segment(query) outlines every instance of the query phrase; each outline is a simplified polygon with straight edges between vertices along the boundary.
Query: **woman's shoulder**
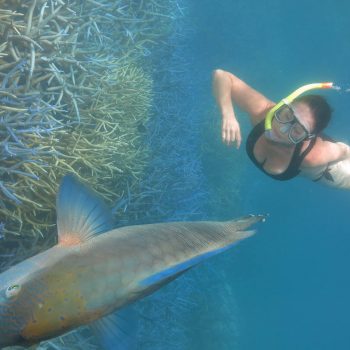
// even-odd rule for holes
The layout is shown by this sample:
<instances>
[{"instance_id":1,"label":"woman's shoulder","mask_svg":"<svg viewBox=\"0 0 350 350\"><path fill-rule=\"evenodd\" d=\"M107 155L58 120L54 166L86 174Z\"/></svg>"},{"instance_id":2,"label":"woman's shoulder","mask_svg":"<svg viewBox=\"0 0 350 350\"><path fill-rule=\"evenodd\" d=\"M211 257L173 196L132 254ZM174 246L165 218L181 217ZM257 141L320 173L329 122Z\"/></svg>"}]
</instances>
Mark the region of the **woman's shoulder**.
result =
<instances>
[{"instance_id":1,"label":"woman's shoulder","mask_svg":"<svg viewBox=\"0 0 350 350\"><path fill-rule=\"evenodd\" d=\"M254 114L250 113L250 116L253 127L265 120L267 114L270 109L276 105L277 104L269 100L263 102L260 107L260 110L257 109L256 113Z\"/></svg>"},{"instance_id":2,"label":"woman's shoulder","mask_svg":"<svg viewBox=\"0 0 350 350\"><path fill-rule=\"evenodd\" d=\"M303 161L302 165L306 167L316 167L324 165L328 163L333 158L333 155L337 146L336 142L327 136L323 135L319 135L321 136L317 136L314 144L310 151L306 155ZM306 144L303 148L307 148L309 144Z\"/></svg>"}]
</instances>

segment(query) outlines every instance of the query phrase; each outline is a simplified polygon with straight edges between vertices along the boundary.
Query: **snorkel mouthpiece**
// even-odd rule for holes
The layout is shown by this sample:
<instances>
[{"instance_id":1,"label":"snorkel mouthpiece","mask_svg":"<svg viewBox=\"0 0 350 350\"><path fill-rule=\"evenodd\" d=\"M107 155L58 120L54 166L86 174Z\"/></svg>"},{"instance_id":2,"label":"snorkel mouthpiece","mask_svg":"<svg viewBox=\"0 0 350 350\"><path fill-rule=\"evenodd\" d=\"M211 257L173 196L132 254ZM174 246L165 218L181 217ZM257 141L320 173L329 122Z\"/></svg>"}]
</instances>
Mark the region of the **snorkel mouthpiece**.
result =
<instances>
[{"instance_id":1,"label":"snorkel mouthpiece","mask_svg":"<svg viewBox=\"0 0 350 350\"><path fill-rule=\"evenodd\" d=\"M271 132L272 126L272 122L274 115L275 111L279 109L282 105L286 104L287 105L291 104L295 99L296 98L305 92L310 90L317 89L327 89L334 88L334 84L331 82L324 82L322 83L315 83L309 84L302 86L283 99L270 110L267 114L265 120L265 132L269 134Z\"/></svg>"}]
</instances>

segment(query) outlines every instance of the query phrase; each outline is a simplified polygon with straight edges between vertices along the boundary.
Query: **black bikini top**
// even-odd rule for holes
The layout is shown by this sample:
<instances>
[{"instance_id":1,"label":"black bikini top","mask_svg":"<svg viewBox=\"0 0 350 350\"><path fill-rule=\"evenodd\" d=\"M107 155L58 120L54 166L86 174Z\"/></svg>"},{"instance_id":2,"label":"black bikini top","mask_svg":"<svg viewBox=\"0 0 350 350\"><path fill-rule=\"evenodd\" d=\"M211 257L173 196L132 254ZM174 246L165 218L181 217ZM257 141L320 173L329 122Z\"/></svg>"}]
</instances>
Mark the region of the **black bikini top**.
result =
<instances>
[{"instance_id":1,"label":"black bikini top","mask_svg":"<svg viewBox=\"0 0 350 350\"><path fill-rule=\"evenodd\" d=\"M302 162L306 155L310 152L316 141L316 137L312 138L307 148L302 152L301 151L304 142L297 143L295 148L290 162L287 168L283 173L279 174L271 174L266 171L263 167L265 162L261 163L258 162L254 155L254 147L258 139L264 134L265 130L264 124L266 120L263 120L254 127L248 136L246 144L246 150L249 157L256 166L263 172L267 175L274 179L282 181L289 180L297 176L300 172L300 166Z\"/></svg>"}]
</instances>

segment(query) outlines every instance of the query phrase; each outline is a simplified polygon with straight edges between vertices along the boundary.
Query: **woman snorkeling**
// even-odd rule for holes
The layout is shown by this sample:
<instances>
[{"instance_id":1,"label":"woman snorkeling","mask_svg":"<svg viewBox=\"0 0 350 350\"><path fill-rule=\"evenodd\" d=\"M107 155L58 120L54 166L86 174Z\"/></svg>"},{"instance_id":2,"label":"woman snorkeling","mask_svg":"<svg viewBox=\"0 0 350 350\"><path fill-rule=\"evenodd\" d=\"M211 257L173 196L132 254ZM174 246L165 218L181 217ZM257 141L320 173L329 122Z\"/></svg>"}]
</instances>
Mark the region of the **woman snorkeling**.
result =
<instances>
[{"instance_id":1,"label":"woman snorkeling","mask_svg":"<svg viewBox=\"0 0 350 350\"><path fill-rule=\"evenodd\" d=\"M213 85L214 95L222 116L222 141L228 145L235 144L239 149L241 142L241 135L239 123L235 116L234 103L249 114L253 128L247 139L246 148L248 155L255 165L267 175L277 180L288 180L300 175L308 177L314 181L318 181L334 187L350 189L350 148L346 143L336 142L324 136L322 132L327 126L330 120L332 111L328 103L321 95L301 95L305 92L314 89L325 89L334 88L333 83L319 83L306 85L300 88L284 99L276 104L248 85L233 74L224 70L216 69L213 75Z\"/></svg>"}]
</instances>

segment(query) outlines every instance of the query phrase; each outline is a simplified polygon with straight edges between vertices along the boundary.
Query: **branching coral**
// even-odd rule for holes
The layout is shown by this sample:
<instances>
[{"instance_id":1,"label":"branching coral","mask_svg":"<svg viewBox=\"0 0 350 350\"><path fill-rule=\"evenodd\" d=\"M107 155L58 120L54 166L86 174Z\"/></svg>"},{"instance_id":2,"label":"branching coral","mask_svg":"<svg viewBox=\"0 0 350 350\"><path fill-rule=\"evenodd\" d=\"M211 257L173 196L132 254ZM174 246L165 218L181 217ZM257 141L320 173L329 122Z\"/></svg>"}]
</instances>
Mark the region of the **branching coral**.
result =
<instances>
[{"instance_id":1,"label":"branching coral","mask_svg":"<svg viewBox=\"0 0 350 350\"><path fill-rule=\"evenodd\" d=\"M88 0L84 1L52 0L1 1L0 30L4 44L0 46L0 78L5 87L0 89L0 96L5 102L0 103L0 153L1 178L0 201L0 234L6 236L4 257L12 244L19 244L18 256L9 256L6 264L0 263L1 270L28 254L30 242L43 248L43 243L37 237L44 234L54 225L54 198L60 176L66 172L74 172L87 181L111 203L117 198L123 198L114 208L121 220L144 221L198 218L200 214L199 201L205 195L201 190L200 165L195 153L194 111L188 102L183 108L182 101L191 95L184 73L186 63L179 49L174 55L180 35L179 24L174 25L183 11L176 0ZM164 344L177 343L180 349L185 336L179 324L184 312L190 313L186 299L191 290L178 283L175 291L173 286L166 296L160 294L154 303L140 305L147 316L158 318L157 328L153 324L143 325L141 335L141 348L162 348ZM43 344L42 349L88 348L87 342L77 332ZM173 317L174 331L170 333L165 320L179 310L179 306L166 304L175 295L181 294L184 307ZM151 131L147 124L152 98L156 98L157 104L153 105ZM21 233L21 239L16 240L8 233ZM143 144L143 136L150 130L148 142ZM151 76L156 78L156 91L150 92L154 86ZM161 314L158 309L160 299L164 302ZM148 157L152 159L144 170ZM180 59L174 64L173 55Z\"/></svg>"},{"instance_id":2,"label":"branching coral","mask_svg":"<svg viewBox=\"0 0 350 350\"><path fill-rule=\"evenodd\" d=\"M141 148L142 129L147 120L151 103L152 85L150 75L142 68L139 56L143 57L146 43L152 41L157 34L147 35L147 25L156 18L149 9L149 5L128 6L123 0L111 3L104 1L53 1L33 0L29 1L3 1L0 13L0 34L4 42L0 47L0 176L0 215L4 234L22 234L43 235L54 223L54 199L60 177L67 172L73 172L87 181L111 203L123 194L126 181L132 188L140 177L148 155L147 150ZM136 36L132 34L133 26L140 21L144 24Z\"/></svg>"}]
</instances>

